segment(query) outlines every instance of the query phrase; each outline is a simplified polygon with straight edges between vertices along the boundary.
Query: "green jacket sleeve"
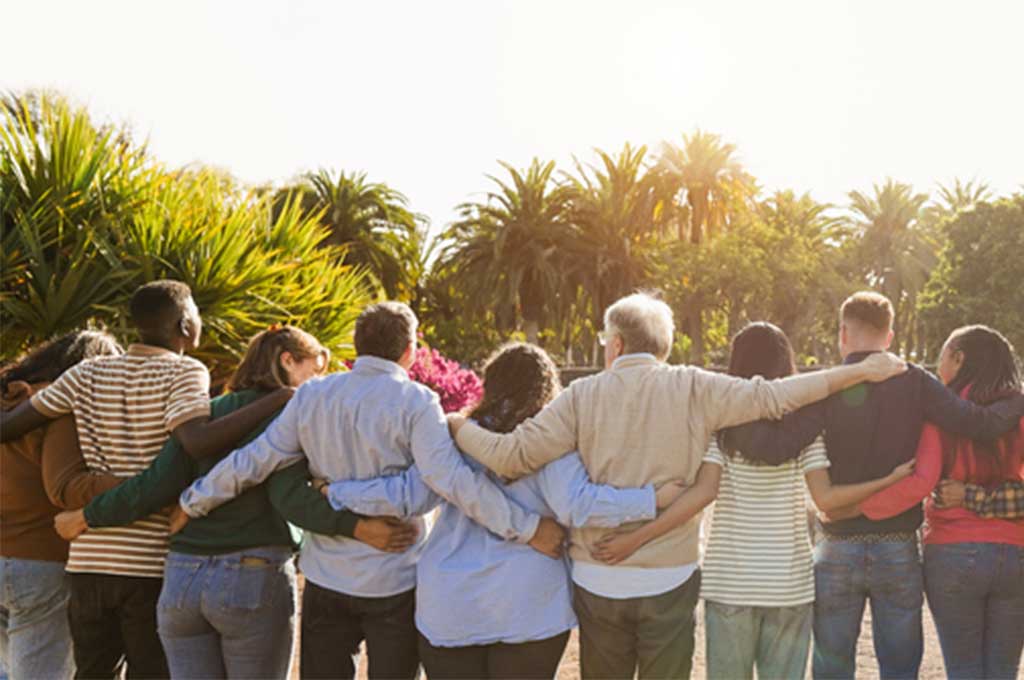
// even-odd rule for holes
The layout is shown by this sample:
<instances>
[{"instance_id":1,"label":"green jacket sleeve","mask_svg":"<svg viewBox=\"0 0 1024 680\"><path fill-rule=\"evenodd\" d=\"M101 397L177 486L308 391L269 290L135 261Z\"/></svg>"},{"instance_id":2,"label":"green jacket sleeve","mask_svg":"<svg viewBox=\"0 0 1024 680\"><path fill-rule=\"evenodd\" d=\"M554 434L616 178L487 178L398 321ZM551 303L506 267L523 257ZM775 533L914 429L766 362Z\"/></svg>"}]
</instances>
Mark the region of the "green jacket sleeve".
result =
<instances>
[{"instance_id":1,"label":"green jacket sleeve","mask_svg":"<svg viewBox=\"0 0 1024 680\"><path fill-rule=\"evenodd\" d=\"M347 510L335 511L325 497L308 485L310 475L307 462L303 461L277 471L268 478L266 487L271 503L280 516L288 522L305 530L324 535L339 535L353 537L355 526L360 516Z\"/></svg>"},{"instance_id":2,"label":"green jacket sleeve","mask_svg":"<svg viewBox=\"0 0 1024 680\"><path fill-rule=\"evenodd\" d=\"M147 469L110 490L94 498L84 509L85 518L90 527L124 526L176 502L179 495L196 478L197 470L173 437L168 439L161 451Z\"/></svg>"}]
</instances>

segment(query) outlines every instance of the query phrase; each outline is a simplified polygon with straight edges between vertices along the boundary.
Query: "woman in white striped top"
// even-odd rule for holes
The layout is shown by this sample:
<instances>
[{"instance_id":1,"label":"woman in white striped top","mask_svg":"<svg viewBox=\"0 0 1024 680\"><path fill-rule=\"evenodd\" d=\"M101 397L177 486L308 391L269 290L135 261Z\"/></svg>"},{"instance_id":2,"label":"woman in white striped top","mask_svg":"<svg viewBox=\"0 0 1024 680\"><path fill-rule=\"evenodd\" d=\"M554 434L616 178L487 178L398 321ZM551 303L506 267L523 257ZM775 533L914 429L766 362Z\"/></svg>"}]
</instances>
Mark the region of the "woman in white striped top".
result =
<instances>
[{"instance_id":1,"label":"woman in white striped top","mask_svg":"<svg viewBox=\"0 0 1024 680\"><path fill-rule=\"evenodd\" d=\"M760 678L804 678L809 650L814 582L805 497L805 484L819 509L825 511L857 503L911 473L912 462L898 467L887 477L856 485L831 485L828 472L829 463L822 439L817 440L796 459L774 467L751 462L731 450L723 433L710 443L695 484L657 519L629 533L608 535L594 556L611 563L624 559L640 546L694 516L717 497L703 565L701 595L705 600L708 678L752 678L755 665ZM759 375L770 380L795 373L794 351L784 333L771 323L759 322L748 325L733 339L729 374L747 378Z\"/></svg>"}]
</instances>

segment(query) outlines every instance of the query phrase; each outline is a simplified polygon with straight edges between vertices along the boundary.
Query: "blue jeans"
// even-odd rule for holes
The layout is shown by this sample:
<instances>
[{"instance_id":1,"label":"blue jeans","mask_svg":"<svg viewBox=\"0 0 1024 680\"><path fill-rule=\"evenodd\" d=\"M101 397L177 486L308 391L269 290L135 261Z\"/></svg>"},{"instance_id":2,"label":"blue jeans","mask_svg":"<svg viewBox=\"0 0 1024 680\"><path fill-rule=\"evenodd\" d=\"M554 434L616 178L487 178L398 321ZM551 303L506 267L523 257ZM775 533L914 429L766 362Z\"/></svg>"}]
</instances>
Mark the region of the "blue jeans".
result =
<instances>
[{"instance_id":1,"label":"blue jeans","mask_svg":"<svg viewBox=\"0 0 1024 680\"><path fill-rule=\"evenodd\" d=\"M809 604L782 607L736 606L705 600L707 677L713 679L724 678L736 680L753 678L756 665L758 678L804 680L810 645L813 604Z\"/></svg>"},{"instance_id":2,"label":"blue jeans","mask_svg":"<svg viewBox=\"0 0 1024 680\"><path fill-rule=\"evenodd\" d=\"M223 555L202 556L171 552L167 560L163 587L157 607L158 629L167 657L172 678L285 678L288 671L294 636L295 594L295 570L290 549L285 547L260 547Z\"/></svg>"},{"instance_id":3,"label":"blue jeans","mask_svg":"<svg viewBox=\"0 0 1024 680\"><path fill-rule=\"evenodd\" d=\"M813 678L853 678L856 670L856 649L866 601L871 602L873 640L881 678L917 678L923 651L922 617L923 577L916 540L872 543L840 541L826 538L815 547L815 585Z\"/></svg>"},{"instance_id":4,"label":"blue jeans","mask_svg":"<svg viewBox=\"0 0 1024 680\"><path fill-rule=\"evenodd\" d=\"M70 678L74 672L71 638L67 614L69 589L63 563L0 557L0 678Z\"/></svg>"},{"instance_id":5,"label":"blue jeans","mask_svg":"<svg viewBox=\"0 0 1024 680\"><path fill-rule=\"evenodd\" d=\"M1016 678L1024 642L1024 548L1010 545L990 543L931 544L925 547L924 567L927 596L939 636L947 674L950 679Z\"/></svg>"}]
</instances>

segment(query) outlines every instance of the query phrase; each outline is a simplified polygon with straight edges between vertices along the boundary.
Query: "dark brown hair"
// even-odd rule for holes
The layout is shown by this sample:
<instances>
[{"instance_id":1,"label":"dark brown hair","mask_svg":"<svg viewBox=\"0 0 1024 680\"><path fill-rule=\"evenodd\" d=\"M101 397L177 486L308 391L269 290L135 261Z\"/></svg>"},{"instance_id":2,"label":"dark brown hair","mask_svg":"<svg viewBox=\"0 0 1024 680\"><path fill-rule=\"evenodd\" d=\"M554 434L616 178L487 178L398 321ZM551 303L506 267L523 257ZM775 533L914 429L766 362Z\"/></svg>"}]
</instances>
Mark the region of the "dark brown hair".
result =
<instances>
[{"instance_id":1,"label":"dark brown hair","mask_svg":"<svg viewBox=\"0 0 1024 680\"><path fill-rule=\"evenodd\" d=\"M744 327L732 340L728 374L747 379L757 376L770 380L786 377L796 373L795 355L790 342L785 334L779 327L767 322L753 322ZM734 456L736 452L729 435L730 430L724 430L718 434L719 448L728 455Z\"/></svg>"},{"instance_id":2,"label":"dark brown hair","mask_svg":"<svg viewBox=\"0 0 1024 680\"><path fill-rule=\"evenodd\" d=\"M948 388L959 394L966 390L968 399L980 404L989 404L1022 391L1022 375L1020 362L1010 341L998 331L983 325L970 325L954 330L946 341L946 349L963 353L963 362ZM1005 437L993 443L975 442L974 450L985 455L978 460L977 478L984 484L999 480L998 474L1008 455ZM943 439L943 474L948 475L955 461L957 449L949 437ZM1009 437L1017 436L1010 432Z\"/></svg>"},{"instance_id":3,"label":"dark brown hair","mask_svg":"<svg viewBox=\"0 0 1024 680\"><path fill-rule=\"evenodd\" d=\"M840 317L843 323L853 321L868 326L880 332L889 331L892 326L894 315L891 301L884 295L871 291L861 291L850 296L843 303L840 309Z\"/></svg>"},{"instance_id":4,"label":"dark brown hair","mask_svg":"<svg viewBox=\"0 0 1024 680\"><path fill-rule=\"evenodd\" d=\"M483 370L484 386L483 398L470 414L481 426L496 432L510 432L521 422L536 414L559 393L561 386L558 369L544 350L534 345L526 343L512 343L499 348L487 361Z\"/></svg>"},{"instance_id":5,"label":"dark brown hair","mask_svg":"<svg viewBox=\"0 0 1024 680\"><path fill-rule=\"evenodd\" d=\"M228 383L228 389L233 392L245 390L255 390L268 391L288 385L287 376L281 362L281 355L285 352L290 353L297 361L323 355L325 369L329 360L329 351L321 345L314 336L298 328L286 325L265 330L253 337L249 344L245 355Z\"/></svg>"},{"instance_id":6,"label":"dark brown hair","mask_svg":"<svg viewBox=\"0 0 1024 680\"><path fill-rule=\"evenodd\" d=\"M415 341L415 334L418 323L416 316L406 304L394 302L382 302L368 306L357 318L354 337L355 350L359 356L374 356L392 361L398 361L411 342Z\"/></svg>"},{"instance_id":7,"label":"dark brown hair","mask_svg":"<svg viewBox=\"0 0 1024 680\"><path fill-rule=\"evenodd\" d=\"M39 346L13 365L6 368L0 373L0 394L5 393L8 383L18 381L30 383L52 382L71 367L86 359L101 356L123 354L122 348L110 334L104 331L87 330L73 332Z\"/></svg>"}]
</instances>

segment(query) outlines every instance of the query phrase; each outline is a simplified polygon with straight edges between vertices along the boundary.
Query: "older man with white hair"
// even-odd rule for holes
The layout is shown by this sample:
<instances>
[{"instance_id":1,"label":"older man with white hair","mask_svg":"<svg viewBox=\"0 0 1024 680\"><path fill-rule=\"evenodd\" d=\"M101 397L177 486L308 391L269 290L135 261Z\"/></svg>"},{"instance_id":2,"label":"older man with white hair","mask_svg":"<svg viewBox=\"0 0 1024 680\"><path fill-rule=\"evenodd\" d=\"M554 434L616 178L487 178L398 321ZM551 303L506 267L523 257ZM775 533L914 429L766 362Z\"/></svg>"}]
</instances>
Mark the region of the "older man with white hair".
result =
<instances>
[{"instance_id":1,"label":"older man with white hair","mask_svg":"<svg viewBox=\"0 0 1024 680\"><path fill-rule=\"evenodd\" d=\"M670 366L666 362L674 336L673 314L666 303L642 292L622 298L606 310L601 340L606 349L606 371L574 382L542 411L507 434L492 433L458 416L449 420L461 449L503 477L520 477L571 451L578 450L593 481L622 487L682 480L692 485L713 431L761 418L774 418L861 381L881 381L906 369L904 362L890 354L879 354L862 363L774 381L745 380L688 366ZM581 667L583 678L632 678L638 669L640 678L688 678L694 645L694 611L699 591L699 516L644 546L626 560L614 566L598 563L590 553L603 531L576 527L571 532L572 577L575 584L575 606L580 623Z\"/></svg>"}]
</instances>

